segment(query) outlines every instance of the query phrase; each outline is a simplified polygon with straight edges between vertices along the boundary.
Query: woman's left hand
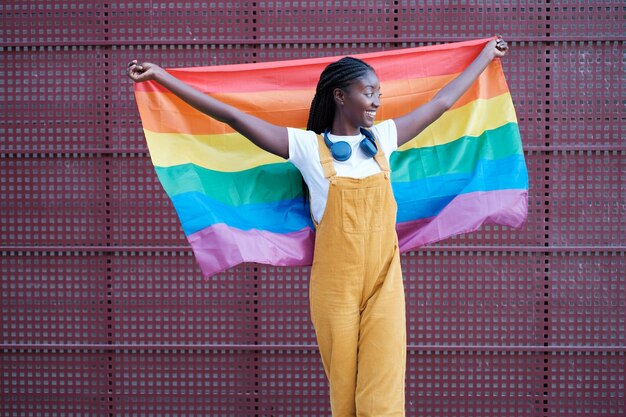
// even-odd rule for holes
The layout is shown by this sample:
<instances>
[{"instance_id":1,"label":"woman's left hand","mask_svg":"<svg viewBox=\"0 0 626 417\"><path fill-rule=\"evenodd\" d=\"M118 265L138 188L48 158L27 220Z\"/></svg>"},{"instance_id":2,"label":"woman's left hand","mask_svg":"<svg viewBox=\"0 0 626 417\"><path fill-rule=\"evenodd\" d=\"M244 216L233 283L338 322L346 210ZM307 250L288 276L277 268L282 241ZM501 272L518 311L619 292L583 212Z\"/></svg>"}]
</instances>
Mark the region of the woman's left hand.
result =
<instances>
[{"instance_id":1,"label":"woman's left hand","mask_svg":"<svg viewBox=\"0 0 626 417\"><path fill-rule=\"evenodd\" d=\"M491 41L490 42L490 48L493 50L495 57L502 57L507 53L509 48L507 42L499 35L497 35L497 38Z\"/></svg>"}]
</instances>

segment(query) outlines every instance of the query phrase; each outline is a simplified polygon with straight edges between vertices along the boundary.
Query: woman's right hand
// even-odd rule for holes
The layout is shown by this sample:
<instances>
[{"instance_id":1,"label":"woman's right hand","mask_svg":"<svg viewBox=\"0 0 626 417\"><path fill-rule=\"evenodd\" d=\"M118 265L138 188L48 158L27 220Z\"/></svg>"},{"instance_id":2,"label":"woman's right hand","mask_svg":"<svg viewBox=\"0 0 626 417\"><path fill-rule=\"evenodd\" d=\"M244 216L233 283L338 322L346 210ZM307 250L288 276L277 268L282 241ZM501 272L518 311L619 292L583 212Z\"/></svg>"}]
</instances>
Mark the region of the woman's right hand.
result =
<instances>
[{"instance_id":1,"label":"woman's right hand","mask_svg":"<svg viewBox=\"0 0 626 417\"><path fill-rule=\"evenodd\" d=\"M137 60L133 60L127 64L127 74L129 78L135 82L142 82L156 79L159 72L165 71L162 68L155 64L149 63L148 62L139 64Z\"/></svg>"}]
</instances>

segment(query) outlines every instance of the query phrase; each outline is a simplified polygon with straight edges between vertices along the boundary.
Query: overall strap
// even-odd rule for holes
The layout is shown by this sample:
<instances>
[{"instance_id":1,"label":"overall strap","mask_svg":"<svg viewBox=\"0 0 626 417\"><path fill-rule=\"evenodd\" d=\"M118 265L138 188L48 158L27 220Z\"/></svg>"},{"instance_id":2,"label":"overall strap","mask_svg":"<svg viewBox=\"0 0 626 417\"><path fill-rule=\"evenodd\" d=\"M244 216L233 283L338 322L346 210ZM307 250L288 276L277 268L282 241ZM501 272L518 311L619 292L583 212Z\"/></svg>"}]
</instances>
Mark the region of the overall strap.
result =
<instances>
[{"instance_id":1,"label":"overall strap","mask_svg":"<svg viewBox=\"0 0 626 417\"><path fill-rule=\"evenodd\" d=\"M378 150L374 157L375 160L378 164L382 171L388 175L391 171L388 161L382 148L378 139L374 133L370 131L374 137L376 145Z\"/></svg>"},{"instance_id":2,"label":"overall strap","mask_svg":"<svg viewBox=\"0 0 626 417\"><path fill-rule=\"evenodd\" d=\"M330 151L326 145L322 136L323 135L318 135L318 144L320 159L325 179L330 179L336 176L336 171L334 167L334 161Z\"/></svg>"}]
</instances>

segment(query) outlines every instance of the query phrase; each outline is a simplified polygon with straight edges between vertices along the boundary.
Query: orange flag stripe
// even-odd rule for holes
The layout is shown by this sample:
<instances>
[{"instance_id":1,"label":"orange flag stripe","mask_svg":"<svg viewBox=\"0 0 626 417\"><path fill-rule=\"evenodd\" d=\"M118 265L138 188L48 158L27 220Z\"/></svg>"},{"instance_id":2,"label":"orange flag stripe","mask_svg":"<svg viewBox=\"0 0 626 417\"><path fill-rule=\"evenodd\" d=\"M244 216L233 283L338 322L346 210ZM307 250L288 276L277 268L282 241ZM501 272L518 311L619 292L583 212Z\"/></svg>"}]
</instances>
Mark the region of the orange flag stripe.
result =
<instances>
[{"instance_id":1,"label":"orange flag stripe","mask_svg":"<svg viewBox=\"0 0 626 417\"><path fill-rule=\"evenodd\" d=\"M143 92L137 91L136 98L139 108L145 109L142 113L142 123L146 129L156 133L221 134L234 132L230 127L207 116L189 106L170 92ZM215 93L210 95L223 102L276 125L300 128L305 127L313 91L292 90L280 91L275 90L251 93ZM439 89L459 74L408 80L382 82L381 89L383 96L378 118L382 120L401 116L416 107L430 100ZM498 76L501 72L500 62L495 60L480 77L492 82L476 82L452 108L457 108L477 99L488 99L509 92L504 78Z\"/></svg>"},{"instance_id":2,"label":"orange flag stripe","mask_svg":"<svg viewBox=\"0 0 626 417\"><path fill-rule=\"evenodd\" d=\"M186 68L171 68L166 70L185 82L195 85L203 92L210 93L218 91L241 92L255 92L271 90L278 85L282 91L291 89L300 90L314 87L320 74L326 65L337 60L339 55L319 58L290 60L268 62ZM465 69L478 54L476 46L483 45L491 38L412 48L375 52L355 55L374 67L381 80L388 81L456 74ZM166 91L163 87L153 82L136 84L136 91ZM395 55L402 56L401 60L395 59Z\"/></svg>"}]
</instances>

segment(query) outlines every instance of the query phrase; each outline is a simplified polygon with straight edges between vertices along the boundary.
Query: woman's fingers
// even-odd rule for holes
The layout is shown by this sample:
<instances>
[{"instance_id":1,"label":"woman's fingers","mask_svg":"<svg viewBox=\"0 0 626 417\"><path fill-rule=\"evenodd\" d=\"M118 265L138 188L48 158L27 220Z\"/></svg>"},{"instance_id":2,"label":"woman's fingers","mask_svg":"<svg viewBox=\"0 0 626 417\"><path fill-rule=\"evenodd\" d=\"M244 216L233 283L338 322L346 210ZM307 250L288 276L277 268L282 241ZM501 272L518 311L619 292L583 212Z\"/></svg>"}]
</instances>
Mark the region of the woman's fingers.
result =
<instances>
[{"instance_id":1,"label":"woman's fingers","mask_svg":"<svg viewBox=\"0 0 626 417\"><path fill-rule=\"evenodd\" d=\"M136 81L139 80L144 71L144 67L142 65L138 64L137 60L133 60L127 64L127 75L132 79Z\"/></svg>"},{"instance_id":2,"label":"woman's fingers","mask_svg":"<svg viewBox=\"0 0 626 417\"><path fill-rule=\"evenodd\" d=\"M496 46L497 49L504 52L505 51L508 49L508 45L506 41L499 35L497 35Z\"/></svg>"}]
</instances>

